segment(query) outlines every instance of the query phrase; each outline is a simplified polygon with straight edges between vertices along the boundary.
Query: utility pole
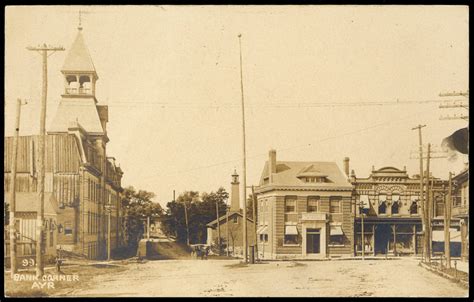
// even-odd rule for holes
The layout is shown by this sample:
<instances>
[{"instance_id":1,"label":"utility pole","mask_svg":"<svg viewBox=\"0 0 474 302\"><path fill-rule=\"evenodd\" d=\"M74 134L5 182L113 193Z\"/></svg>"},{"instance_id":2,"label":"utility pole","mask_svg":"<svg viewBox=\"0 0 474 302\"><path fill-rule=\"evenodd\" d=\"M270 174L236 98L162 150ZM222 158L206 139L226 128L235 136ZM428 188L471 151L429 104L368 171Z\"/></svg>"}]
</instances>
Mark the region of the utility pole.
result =
<instances>
[{"instance_id":1,"label":"utility pole","mask_svg":"<svg viewBox=\"0 0 474 302\"><path fill-rule=\"evenodd\" d=\"M187 208L186 201L183 202L185 215L186 228L187 236L186 241L188 246L190 245L189 234L189 226L188 221Z\"/></svg>"},{"instance_id":2,"label":"utility pole","mask_svg":"<svg viewBox=\"0 0 474 302\"><path fill-rule=\"evenodd\" d=\"M426 236L427 230L425 214L425 207L423 199L423 172L424 174L423 165L423 154L422 135L421 128L426 127L426 125L422 125L420 124L416 127L412 128L412 130L418 130L419 138L419 151L420 163L419 161L420 169L420 200L422 223L424 234L424 239ZM426 255L426 240L424 240L423 249L424 252L423 255Z\"/></svg>"},{"instance_id":3,"label":"utility pole","mask_svg":"<svg viewBox=\"0 0 474 302\"><path fill-rule=\"evenodd\" d=\"M150 215L148 215L147 218L147 239L149 242L150 238Z\"/></svg>"},{"instance_id":4,"label":"utility pole","mask_svg":"<svg viewBox=\"0 0 474 302\"><path fill-rule=\"evenodd\" d=\"M427 151L427 157L426 180L426 201L425 212L427 225L426 230L425 243L427 248L426 253L427 251L426 256L429 264L430 262L431 264L431 212L430 210L431 206L431 202L430 198L431 194L430 185L430 154L431 144L428 144Z\"/></svg>"},{"instance_id":5,"label":"utility pole","mask_svg":"<svg viewBox=\"0 0 474 302\"><path fill-rule=\"evenodd\" d=\"M362 239L361 237L362 247L362 260L365 260L365 241L364 224L364 213L363 211L364 201L361 201L360 204L361 223Z\"/></svg>"},{"instance_id":6,"label":"utility pole","mask_svg":"<svg viewBox=\"0 0 474 302\"><path fill-rule=\"evenodd\" d=\"M17 166L18 146L18 142L20 123L21 108L22 104L22 100L18 98L16 106L16 111L15 130L13 140L13 144L11 169L10 190L11 197L10 198L9 226L10 228L10 255L11 273L12 279L17 271L16 242L16 231L15 222L16 200L16 182Z\"/></svg>"},{"instance_id":7,"label":"utility pole","mask_svg":"<svg viewBox=\"0 0 474 302\"><path fill-rule=\"evenodd\" d=\"M229 217L228 213L229 211L229 207L230 206L226 205L226 251L226 255L229 256L229 245L230 241L229 232Z\"/></svg>"},{"instance_id":8,"label":"utility pole","mask_svg":"<svg viewBox=\"0 0 474 302\"><path fill-rule=\"evenodd\" d=\"M440 93L439 95L440 97L444 97L463 96L468 99L457 100L453 100L439 105L439 108L443 109L454 108L464 108L468 110L469 110L469 91L465 91L467 92L460 92ZM462 114L457 114L445 116L442 116L438 119L443 120L456 120L460 119L468 121L469 120L469 116L470 115L461 113Z\"/></svg>"},{"instance_id":9,"label":"utility pole","mask_svg":"<svg viewBox=\"0 0 474 302\"><path fill-rule=\"evenodd\" d=\"M254 224L253 225L255 248L255 252L256 258L258 261L258 255L257 232L257 216L256 207L257 199L255 195L255 192L253 184L252 187L252 193L253 203L252 201L253 207L253 213L252 215Z\"/></svg>"},{"instance_id":10,"label":"utility pole","mask_svg":"<svg viewBox=\"0 0 474 302\"><path fill-rule=\"evenodd\" d=\"M445 252L446 264L448 269L451 268L450 242L450 229L451 217L452 195L452 174L453 173L449 172L448 191L446 198L445 196L444 226Z\"/></svg>"},{"instance_id":11,"label":"utility pole","mask_svg":"<svg viewBox=\"0 0 474 302\"><path fill-rule=\"evenodd\" d=\"M63 51L64 47L54 47L45 44L35 47L27 47L28 50L32 51L36 51L40 53L42 57L42 69L43 73L42 84L41 112L40 117L40 131L39 142L38 173L39 177L38 182L38 192L39 200L37 213L36 234L37 238L36 251L36 276L41 278L44 274L44 265L43 258L44 244L43 240L44 216L44 201L45 179L45 149L46 131L45 127L46 119L47 95L47 66L48 52L52 51L51 55L57 51Z\"/></svg>"},{"instance_id":12,"label":"utility pole","mask_svg":"<svg viewBox=\"0 0 474 302\"><path fill-rule=\"evenodd\" d=\"M177 227L178 223L177 225L177 220L176 215L174 215L175 217L174 216L175 226L175 236L176 240L178 238ZM175 190L173 190L173 203L177 202L176 201L175 196Z\"/></svg>"},{"instance_id":13,"label":"utility pole","mask_svg":"<svg viewBox=\"0 0 474 302\"><path fill-rule=\"evenodd\" d=\"M105 209L107 214L108 219L107 232L107 260L110 261L111 259L111 213L114 208L112 204L111 205L110 201L109 199L109 203L105 205Z\"/></svg>"},{"instance_id":14,"label":"utility pole","mask_svg":"<svg viewBox=\"0 0 474 302\"><path fill-rule=\"evenodd\" d=\"M244 95L243 82L242 61L241 38L241 34L238 35L239 40L240 60L240 69L241 95L242 113L243 147L243 207L243 254L244 262L247 263L248 261L248 248L247 227L247 215L246 200L247 196L246 191L247 187L246 186L246 150L245 127L245 116Z\"/></svg>"},{"instance_id":15,"label":"utility pole","mask_svg":"<svg viewBox=\"0 0 474 302\"><path fill-rule=\"evenodd\" d=\"M218 201L216 198L216 214L217 220L218 238L218 247L219 257L221 254L221 238L220 225L219 214Z\"/></svg>"}]
</instances>

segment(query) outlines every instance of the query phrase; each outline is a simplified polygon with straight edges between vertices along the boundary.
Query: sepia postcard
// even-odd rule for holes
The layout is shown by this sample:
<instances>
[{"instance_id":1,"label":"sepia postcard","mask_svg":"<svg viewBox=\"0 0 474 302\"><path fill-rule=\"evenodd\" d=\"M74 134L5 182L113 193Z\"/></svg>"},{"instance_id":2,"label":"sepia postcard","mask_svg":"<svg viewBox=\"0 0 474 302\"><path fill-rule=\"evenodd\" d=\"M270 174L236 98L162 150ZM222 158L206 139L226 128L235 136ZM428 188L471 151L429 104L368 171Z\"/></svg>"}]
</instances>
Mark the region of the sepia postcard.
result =
<instances>
[{"instance_id":1,"label":"sepia postcard","mask_svg":"<svg viewBox=\"0 0 474 302\"><path fill-rule=\"evenodd\" d=\"M335 5L185 5L21 6L5 6L4 136L4 297L462 297L469 298L469 6L456 5L433 6Z\"/></svg>"}]
</instances>

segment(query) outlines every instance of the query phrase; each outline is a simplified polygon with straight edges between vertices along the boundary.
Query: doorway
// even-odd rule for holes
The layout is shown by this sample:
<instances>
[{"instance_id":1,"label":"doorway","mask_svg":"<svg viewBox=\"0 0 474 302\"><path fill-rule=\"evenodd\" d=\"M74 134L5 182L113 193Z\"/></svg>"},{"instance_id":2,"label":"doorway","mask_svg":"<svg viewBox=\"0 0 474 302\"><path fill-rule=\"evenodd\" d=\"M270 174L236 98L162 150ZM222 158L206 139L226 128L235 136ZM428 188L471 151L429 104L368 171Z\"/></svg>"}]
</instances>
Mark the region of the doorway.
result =
<instances>
[{"instance_id":1,"label":"doorway","mask_svg":"<svg viewBox=\"0 0 474 302\"><path fill-rule=\"evenodd\" d=\"M386 224L375 225L375 251L374 249L375 254L385 254L387 253L388 245L392 236L392 231L390 225Z\"/></svg>"},{"instance_id":2,"label":"doorway","mask_svg":"<svg viewBox=\"0 0 474 302\"><path fill-rule=\"evenodd\" d=\"M320 252L320 229L307 229L306 232L306 253L309 254L319 254Z\"/></svg>"}]
</instances>

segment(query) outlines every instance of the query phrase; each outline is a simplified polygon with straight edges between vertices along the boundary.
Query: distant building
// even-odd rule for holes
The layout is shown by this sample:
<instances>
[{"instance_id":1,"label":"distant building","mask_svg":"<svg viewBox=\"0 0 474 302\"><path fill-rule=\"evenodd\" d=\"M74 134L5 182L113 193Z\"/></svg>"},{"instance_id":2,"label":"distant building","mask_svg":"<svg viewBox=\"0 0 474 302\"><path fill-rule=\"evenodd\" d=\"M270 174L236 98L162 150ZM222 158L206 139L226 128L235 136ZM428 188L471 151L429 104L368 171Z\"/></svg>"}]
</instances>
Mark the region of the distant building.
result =
<instances>
[{"instance_id":1,"label":"distant building","mask_svg":"<svg viewBox=\"0 0 474 302\"><path fill-rule=\"evenodd\" d=\"M469 168L468 163L465 168L458 174L453 177L454 188L453 197L453 206L451 214L453 218L460 219L461 254L461 259L466 262L469 258Z\"/></svg>"},{"instance_id":2,"label":"distant building","mask_svg":"<svg viewBox=\"0 0 474 302\"><path fill-rule=\"evenodd\" d=\"M61 227L57 242L61 248L82 254L92 259L105 258L107 254L107 222L108 216L105 210L105 205L111 203L113 207L111 214L111 250L119 247L123 242L122 224L123 214L121 207L121 181L123 173L120 167L115 163L115 159L107 156L106 147L109 140L106 127L108 120L108 105L98 105L95 93L98 76L83 37L80 27L76 38L69 50L62 69L65 87L55 116L48 130L46 140L46 168L45 191L53 193L58 203L58 223ZM18 152L17 192L36 192L38 172L36 163L38 154L38 135L19 137ZM12 137L5 137L4 170L4 193L9 191L12 150Z\"/></svg>"},{"instance_id":3,"label":"distant building","mask_svg":"<svg viewBox=\"0 0 474 302\"><path fill-rule=\"evenodd\" d=\"M352 185L334 162L321 162L277 161L275 150L271 150L261 175L260 184L256 191L258 199L258 250L266 259L300 258L319 258L349 256L354 254L354 237L352 209Z\"/></svg>"},{"instance_id":4,"label":"distant building","mask_svg":"<svg viewBox=\"0 0 474 302\"><path fill-rule=\"evenodd\" d=\"M243 251L243 213L240 207L239 176L235 171L233 172L231 186L231 203L228 213L223 213L217 221L217 219L207 224L207 245L217 244L218 234L218 227L220 228L221 242L227 246L233 255L242 255ZM247 232L248 246L253 246L255 244L254 221L247 217Z\"/></svg>"},{"instance_id":5,"label":"distant building","mask_svg":"<svg viewBox=\"0 0 474 302\"><path fill-rule=\"evenodd\" d=\"M366 255L378 255L382 254L397 255L414 255L422 253L423 241L423 233L421 216L420 193L420 180L418 175L410 179L405 169L401 170L393 167L385 167L377 170L373 168L369 178L357 178L353 170L351 174L351 181L354 187L354 213L356 213L355 224L355 255L361 255L363 247ZM432 206L430 211L432 219L432 228L433 254L440 253L444 248L444 199L447 187L447 182L438 178L430 176L433 194L430 198ZM459 231L459 220L452 220L451 225L451 245L455 247ZM362 236L362 226L361 211L364 211L364 236ZM452 253L456 255L456 247Z\"/></svg>"}]
</instances>

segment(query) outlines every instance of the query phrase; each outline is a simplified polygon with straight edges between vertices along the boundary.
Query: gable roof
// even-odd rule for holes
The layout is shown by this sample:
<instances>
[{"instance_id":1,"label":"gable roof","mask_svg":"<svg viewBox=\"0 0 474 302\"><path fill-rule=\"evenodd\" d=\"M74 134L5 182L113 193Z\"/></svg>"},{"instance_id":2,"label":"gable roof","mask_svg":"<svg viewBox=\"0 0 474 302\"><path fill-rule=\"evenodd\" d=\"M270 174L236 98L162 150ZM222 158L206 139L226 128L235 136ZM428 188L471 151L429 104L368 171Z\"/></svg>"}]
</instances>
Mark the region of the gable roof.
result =
<instances>
[{"instance_id":1,"label":"gable roof","mask_svg":"<svg viewBox=\"0 0 474 302\"><path fill-rule=\"evenodd\" d=\"M17 192L16 195L15 212L37 212L38 208L39 196L37 192ZM44 207L44 213L48 215L56 215L58 212L58 204L56 199L54 195L51 193L44 192L44 199L45 200ZM5 194L5 202L9 204L9 201Z\"/></svg>"},{"instance_id":2,"label":"gable roof","mask_svg":"<svg viewBox=\"0 0 474 302\"><path fill-rule=\"evenodd\" d=\"M71 122L77 122L89 133L93 133L104 134L97 107L94 98L63 98L60 102L55 116L47 132L67 132Z\"/></svg>"},{"instance_id":3,"label":"gable roof","mask_svg":"<svg viewBox=\"0 0 474 302\"><path fill-rule=\"evenodd\" d=\"M238 216L243 217L243 214L239 212L231 212L233 213L229 213L228 218L230 219L237 215ZM205 225L208 227L213 227L218 224L217 223L218 220L216 219ZM219 217L219 222L223 222L222 221L227 219L227 216L225 215L221 215L223 216ZM253 223L253 220L247 217L247 220L252 223Z\"/></svg>"},{"instance_id":4,"label":"gable roof","mask_svg":"<svg viewBox=\"0 0 474 302\"><path fill-rule=\"evenodd\" d=\"M95 67L94 65L88 49L85 43L81 30L79 30L76 37L74 42L69 50L62 68L62 71L76 71L91 72L96 73Z\"/></svg>"},{"instance_id":5,"label":"gable roof","mask_svg":"<svg viewBox=\"0 0 474 302\"><path fill-rule=\"evenodd\" d=\"M277 161L276 166L276 173L273 174L273 181L267 185L283 187L304 187L310 189L340 189L344 190L353 188L346 177L339 168L335 162L308 162L286 161ZM319 177L325 177L328 182L318 183L307 183L301 178L306 176ZM259 186L265 186L264 180L269 177L268 166L269 166L268 161L266 161Z\"/></svg>"}]
</instances>

